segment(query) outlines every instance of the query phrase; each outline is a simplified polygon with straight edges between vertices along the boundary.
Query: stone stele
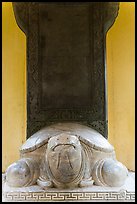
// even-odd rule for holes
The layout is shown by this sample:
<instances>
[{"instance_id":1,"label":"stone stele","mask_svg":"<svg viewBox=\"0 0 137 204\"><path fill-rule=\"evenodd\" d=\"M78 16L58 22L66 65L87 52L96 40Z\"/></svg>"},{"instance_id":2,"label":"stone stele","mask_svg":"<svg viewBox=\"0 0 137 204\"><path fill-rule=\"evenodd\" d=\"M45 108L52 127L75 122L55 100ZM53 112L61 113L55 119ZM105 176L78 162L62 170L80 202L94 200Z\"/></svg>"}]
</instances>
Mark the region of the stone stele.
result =
<instances>
[{"instance_id":1,"label":"stone stele","mask_svg":"<svg viewBox=\"0 0 137 204\"><path fill-rule=\"evenodd\" d=\"M20 160L10 165L7 169L5 174L6 184L11 187L22 187L36 185L36 184L42 187L43 189L52 188L52 187L65 189L66 188L85 187L94 185L103 186L118 187L123 185L128 175L128 171L126 167L116 159L115 152L113 147L101 134L89 127L80 124L74 123L65 123L61 123L53 124L40 130L30 137L23 145L20 150Z\"/></svg>"}]
</instances>

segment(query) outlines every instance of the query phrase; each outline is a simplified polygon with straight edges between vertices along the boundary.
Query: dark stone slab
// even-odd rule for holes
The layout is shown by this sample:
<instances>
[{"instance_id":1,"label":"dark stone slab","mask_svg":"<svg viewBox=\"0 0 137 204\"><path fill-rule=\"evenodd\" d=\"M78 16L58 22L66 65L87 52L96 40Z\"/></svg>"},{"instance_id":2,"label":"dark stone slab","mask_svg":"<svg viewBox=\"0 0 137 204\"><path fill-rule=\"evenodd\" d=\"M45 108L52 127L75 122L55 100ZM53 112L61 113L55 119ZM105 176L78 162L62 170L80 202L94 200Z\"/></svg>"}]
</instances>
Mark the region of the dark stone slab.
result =
<instances>
[{"instance_id":1,"label":"dark stone slab","mask_svg":"<svg viewBox=\"0 0 137 204\"><path fill-rule=\"evenodd\" d=\"M52 123L65 121L78 122L94 128L107 138L107 98L105 52L106 34L108 30L113 24L118 13L118 9L119 3L115 2L49 2L14 2L13 5L15 15L17 23L26 35L27 39L27 138L44 126Z\"/></svg>"}]
</instances>

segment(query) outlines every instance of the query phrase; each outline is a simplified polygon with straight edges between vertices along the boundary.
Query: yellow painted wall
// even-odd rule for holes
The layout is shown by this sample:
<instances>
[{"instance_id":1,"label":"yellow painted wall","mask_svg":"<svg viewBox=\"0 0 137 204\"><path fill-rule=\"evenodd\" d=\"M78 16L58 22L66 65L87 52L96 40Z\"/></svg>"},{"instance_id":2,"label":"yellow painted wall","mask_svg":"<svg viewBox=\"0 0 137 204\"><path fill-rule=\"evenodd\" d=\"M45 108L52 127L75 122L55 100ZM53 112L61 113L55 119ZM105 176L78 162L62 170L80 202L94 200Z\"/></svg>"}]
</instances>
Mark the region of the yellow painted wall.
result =
<instances>
[{"instance_id":1,"label":"yellow painted wall","mask_svg":"<svg viewBox=\"0 0 137 204\"><path fill-rule=\"evenodd\" d=\"M14 16L11 2L3 2L2 5L2 108L2 165L2 171L4 171L8 166L10 164L19 158L19 148L25 140L25 119L26 115L25 98L25 78L26 56L26 41L24 33L20 30L16 23Z\"/></svg>"},{"instance_id":2,"label":"yellow painted wall","mask_svg":"<svg viewBox=\"0 0 137 204\"><path fill-rule=\"evenodd\" d=\"M109 140L115 147L117 158L126 165L129 169L134 170L134 82L134 10L134 3L129 3L125 2L120 4L120 8L119 15L115 23L107 35L107 61L108 69L107 67L108 85L108 108L109 130ZM13 14L12 3L10 2L3 2L2 5L2 69L2 78L3 100L2 98L3 106L2 124L3 126L2 163L3 161L2 169L4 172L7 166L19 158L19 148L25 140L26 116L26 98L25 93L26 85L25 81L26 53L26 39L24 33L18 28Z\"/></svg>"},{"instance_id":3,"label":"yellow painted wall","mask_svg":"<svg viewBox=\"0 0 137 204\"><path fill-rule=\"evenodd\" d=\"M116 152L117 158L131 170L135 170L135 131L135 121L134 117L135 109L135 58L134 54L135 50L134 51L135 43L135 24L134 26L135 20L135 3L123 2L119 4L120 6L119 14L114 25L109 31L107 35L107 62L108 70L107 68L108 82L108 110L109 132L109 141L114 145Z\"/></svg>"}]
</instances>

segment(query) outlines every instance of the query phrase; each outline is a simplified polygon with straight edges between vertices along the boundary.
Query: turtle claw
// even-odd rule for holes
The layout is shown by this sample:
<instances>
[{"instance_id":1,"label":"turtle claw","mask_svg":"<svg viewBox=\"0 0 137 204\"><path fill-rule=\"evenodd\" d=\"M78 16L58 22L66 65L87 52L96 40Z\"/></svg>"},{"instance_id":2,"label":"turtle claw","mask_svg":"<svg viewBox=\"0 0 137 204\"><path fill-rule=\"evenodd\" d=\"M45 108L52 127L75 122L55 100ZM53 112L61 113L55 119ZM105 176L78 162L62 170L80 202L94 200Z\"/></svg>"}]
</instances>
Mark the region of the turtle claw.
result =
<instances>
[{"instance_id":1,"label":"turtle claw","mask_svg":"<svg viewBox=\"0 0 137 204\"><path fill-rule=\"evenodd\" d=\"M53 186L53 182L49 180L45 181L47 180L41 180L40 178L38 179L37 180L37 184L44 189L48 188L52 188Z\"/></svg>"},{"instance_id":2,"label":"turtle claw","mask_svg":"<svg viewBox=\"0 0 137 204\"><path fill-rule=\"evenodd\" d=\"M91 176L89 179L82 179L79 184L79 187L88 187L93 185L94 180L93 180Z\"/></svg>"}]
</instances>

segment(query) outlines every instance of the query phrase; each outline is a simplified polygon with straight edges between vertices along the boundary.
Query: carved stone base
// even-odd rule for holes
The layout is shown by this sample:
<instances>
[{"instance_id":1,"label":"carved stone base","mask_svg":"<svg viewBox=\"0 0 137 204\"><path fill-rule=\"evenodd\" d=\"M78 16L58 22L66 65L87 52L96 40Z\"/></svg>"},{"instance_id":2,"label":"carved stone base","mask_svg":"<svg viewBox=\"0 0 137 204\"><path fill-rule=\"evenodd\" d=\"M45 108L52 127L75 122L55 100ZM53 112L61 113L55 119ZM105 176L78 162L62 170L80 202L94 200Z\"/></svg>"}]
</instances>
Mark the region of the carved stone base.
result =
<instances>
[{"instance_id":1,"label":"carved stone base","mask_svg":"<svg viewBox=\"0 0 137 204\"><path fill-rule=\"evenodd\" d=\"M110 202L134 202L135 200L135 182L131 175L134 173L129 173L129 175L126 180L124 185L121 187L110 187L98 186L94 185L91 187L80 188L68 189L64 189L50 188L46 190L43 190L40 186L36 185L30 186L29 187L17 188L9 187L5 182L3 185L3 202L51 202L49 201L58 202L58 201L65 202L78 202L76 201L85 202L103 202L101 201Z\"/></svg>"},{"instance_id":2,"label":"carved stone base","mask_svg":"<svg viewBox=\"0 0 137 204\"><path fill-rule=\"evenodd\" d=\"M74 123L59 123L44 128L39 131L30 137L23 145L20 150L20 160L10 165L7 169L5 175L5 180L9 187L15 187L15 192L20 186L23 190L24 187L36 185L40 186L43 190L47 191L51 188L66 189L74 189L86 187L86 188L91 187L95 185L107 187L118 187L123 186L128 175L128 172L126 167L116 159L114 148L102 135L93 129L83 125Z\"/></svg>"}]
</instances>

